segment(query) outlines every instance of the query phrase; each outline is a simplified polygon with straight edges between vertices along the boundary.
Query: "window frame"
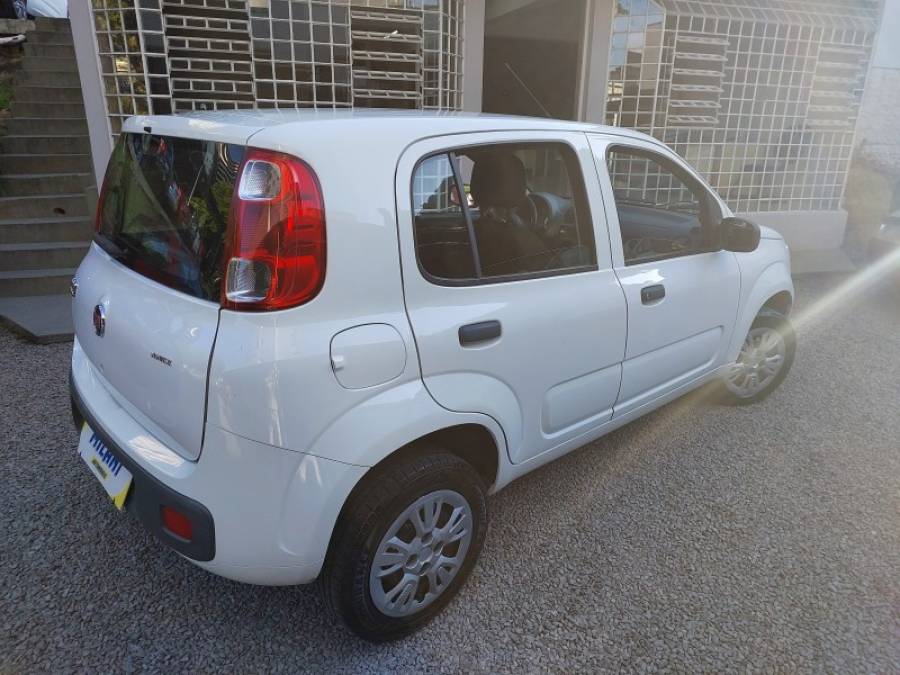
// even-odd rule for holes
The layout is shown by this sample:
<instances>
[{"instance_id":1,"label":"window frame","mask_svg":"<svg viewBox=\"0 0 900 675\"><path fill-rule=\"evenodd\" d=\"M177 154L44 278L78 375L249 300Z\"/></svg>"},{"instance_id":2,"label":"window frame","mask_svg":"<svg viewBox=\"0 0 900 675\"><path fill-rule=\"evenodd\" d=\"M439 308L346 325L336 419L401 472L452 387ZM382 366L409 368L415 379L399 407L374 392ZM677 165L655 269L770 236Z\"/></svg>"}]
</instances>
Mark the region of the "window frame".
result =
<instances>
[{"instance_id":1,"label":"window frame","mask_svg":"<svg viewBox=\"0 0 900 675\"><path fill-rule=\"evenodd\" d=\"M449 146L428 152L417 159L410 174L409 187L410 210L413 239L413 250L419 271L423 278L431 284L446 287L473 287L594 272L599 270L599 257L597 249L597 235L590 200L578 151L570 142L557 138L520 140L497 140L479 143L467 143ZM581 204L588 220L585 226L592 240L594 263L561 269L485 277L481 275L481 266L474 226L459 169L457 153L463 150L488 147L502 145L519 147L531 145L550 145L565 146L571 160L571 165L577 168L580 179L569 178L576 207ZM419 239L416 225L415 180L419 168L425 161L442 155L447 156L460 197L462 213L466 223L473 259L473 266L479 276L469 279L449 279L433 275L424 268L419 253ZM566 162L567 171L571 174L570 162Z\"/></svg>"},{"instance_id":2,"label":"window frame","mask_svg":"<svg viewBox=\"0 0 900 675\"><path fill-rule=\"evenodd\" d=\"M724 217L724 212L719 201L709 187L685 165L675 159L660 152L643 147L617 141L611 143L606 147L604 155L604 168L613 199L613 208L615 213L623 264L627 267L701 255L721 251L722 247L719 224ZM699 199L701 206L700 220L704 244L703 249L684 254L664 254L630 262L626 259L624 240L612 176L610 169L610 158L614 151L623 151L627 154L655 162L670 172L684 184Z\"/></svg>"}]
</instances>

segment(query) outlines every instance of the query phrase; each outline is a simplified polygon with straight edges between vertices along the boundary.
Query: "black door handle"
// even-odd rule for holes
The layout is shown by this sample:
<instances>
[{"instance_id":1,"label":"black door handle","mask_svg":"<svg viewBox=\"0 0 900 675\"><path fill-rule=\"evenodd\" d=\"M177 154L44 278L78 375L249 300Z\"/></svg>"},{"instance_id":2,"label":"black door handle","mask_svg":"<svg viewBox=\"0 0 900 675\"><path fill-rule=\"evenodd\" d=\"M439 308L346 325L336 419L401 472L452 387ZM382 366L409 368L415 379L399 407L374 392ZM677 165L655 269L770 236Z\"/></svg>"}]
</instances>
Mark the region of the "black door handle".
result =
<instances>
[{"instance_id":1,"label":"black door handle","mask_svg":"<svg viewBox=\"0 0 900 675\"><path fill-rule=\"evenodd\" d=\"M660 284L648 286L641 289L641 300L643 304L648 304L661 299L665 297L665 287Z\"/></svg>"},{"instance_id":2,"label":"black door handle","mask_svg":"<svg viewBox=\"0 0 900 675\"><path fill-rule=\"evenodd\" d=\"M502 332L500 320L490 320L461 326L458 331L459 342L461 346L468 346L500 337Z\"/></svg>"}]
</instances>

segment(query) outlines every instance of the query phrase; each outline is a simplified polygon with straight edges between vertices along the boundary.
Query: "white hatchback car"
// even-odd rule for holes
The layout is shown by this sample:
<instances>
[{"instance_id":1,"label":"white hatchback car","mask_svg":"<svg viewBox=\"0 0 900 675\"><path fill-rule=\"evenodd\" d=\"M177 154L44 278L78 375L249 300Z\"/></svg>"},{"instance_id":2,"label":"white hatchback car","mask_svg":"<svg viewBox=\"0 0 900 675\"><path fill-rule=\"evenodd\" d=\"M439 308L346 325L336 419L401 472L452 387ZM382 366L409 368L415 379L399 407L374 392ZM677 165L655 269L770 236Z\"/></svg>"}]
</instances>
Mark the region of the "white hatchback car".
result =
<instances>
[{"instance_id":1,"label":"white hatchback car","mask_svg":"<svg viewBox=\"0 0 900 675\"><path fill-rule=\"evenodd\" d=\"M164 543L200 566L231 579L258 584L303 584L319 578L326 598L356 633L372 640L391 640L421 627L456 594L479 556L487 526L486 494L713 379L734 403L757 401L777 387L791 366L796 342L788 319L793 294L787 245L777 233L737 218L687 163L653 138L622 129L551 120L456 114L302 111L210 113L128 119L110 160L98 208L96 237L72 284L75 333L71 377L73 413L81 434L79 453L119 508L127 508Z\"/></svg>"}]
</instances>

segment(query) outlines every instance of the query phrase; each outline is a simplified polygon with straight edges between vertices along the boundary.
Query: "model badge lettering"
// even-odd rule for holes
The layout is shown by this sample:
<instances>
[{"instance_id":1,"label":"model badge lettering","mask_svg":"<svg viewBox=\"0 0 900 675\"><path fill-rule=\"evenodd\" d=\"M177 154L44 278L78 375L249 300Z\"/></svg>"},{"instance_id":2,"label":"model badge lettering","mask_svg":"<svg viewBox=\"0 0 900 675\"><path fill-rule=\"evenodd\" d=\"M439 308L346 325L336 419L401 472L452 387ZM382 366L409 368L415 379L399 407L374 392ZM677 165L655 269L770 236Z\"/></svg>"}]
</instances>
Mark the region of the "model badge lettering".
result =
<instances>
[{"instance_id":1,"label":"model badge lettering","mask_svg":"<svg viewBox=\"0 0 900 675\"><path fill-rule=\"evenodd\" d=\"M150 356L153 359L158 361L163 364L167 366L172 366L172 361L168 358L163 356L153 351Z\"/></svg>"}]
</instances>

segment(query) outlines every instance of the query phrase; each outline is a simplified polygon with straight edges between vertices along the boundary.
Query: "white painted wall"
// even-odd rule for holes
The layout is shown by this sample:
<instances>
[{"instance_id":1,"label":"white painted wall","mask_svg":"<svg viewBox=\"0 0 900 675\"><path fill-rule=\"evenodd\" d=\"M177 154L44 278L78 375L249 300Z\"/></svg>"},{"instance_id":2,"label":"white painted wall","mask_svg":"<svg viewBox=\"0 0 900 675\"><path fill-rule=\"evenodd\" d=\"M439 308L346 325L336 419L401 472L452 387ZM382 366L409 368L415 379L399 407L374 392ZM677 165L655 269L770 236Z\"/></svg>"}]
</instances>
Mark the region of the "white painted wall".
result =
<instances>
[{"instance_id":1,"label":"white painted wall","mask_svg":"<svg viewBox=\"0 0 900 675\"><path fill-rule=\"evenodd\" d=\"M600 124L604 124L608 70L609 46L616 0L588 0L588 7L582 66L583 73L580 100L580 120Z\"/></svg>"},{"instance_id":2,"label":"white painted wall","mask_svg":"<svg viewBox=\"0 0 900 675\"><path fill-rule=\"evenodd\" d=\"M69 16L88 127L96 185L100 186L105 173L106 165L112 149L111 132L106 109L103 84L99 69L97 44L93 29L93 19L90 2L70 2L69 7Z\"/></svg>"},{"instance_id":3,"label":"white painted wall","mask_svg":"<svg viewBox=\"0 0 900 675\"><path fill-rule=\"evenodd\" d=\"M464 0L465 6L465 16L463 30L463 109L472 112L482 112L483 76L484 46L485 14L485 6L486 0Z\"/></svg>"}]
</instances>

